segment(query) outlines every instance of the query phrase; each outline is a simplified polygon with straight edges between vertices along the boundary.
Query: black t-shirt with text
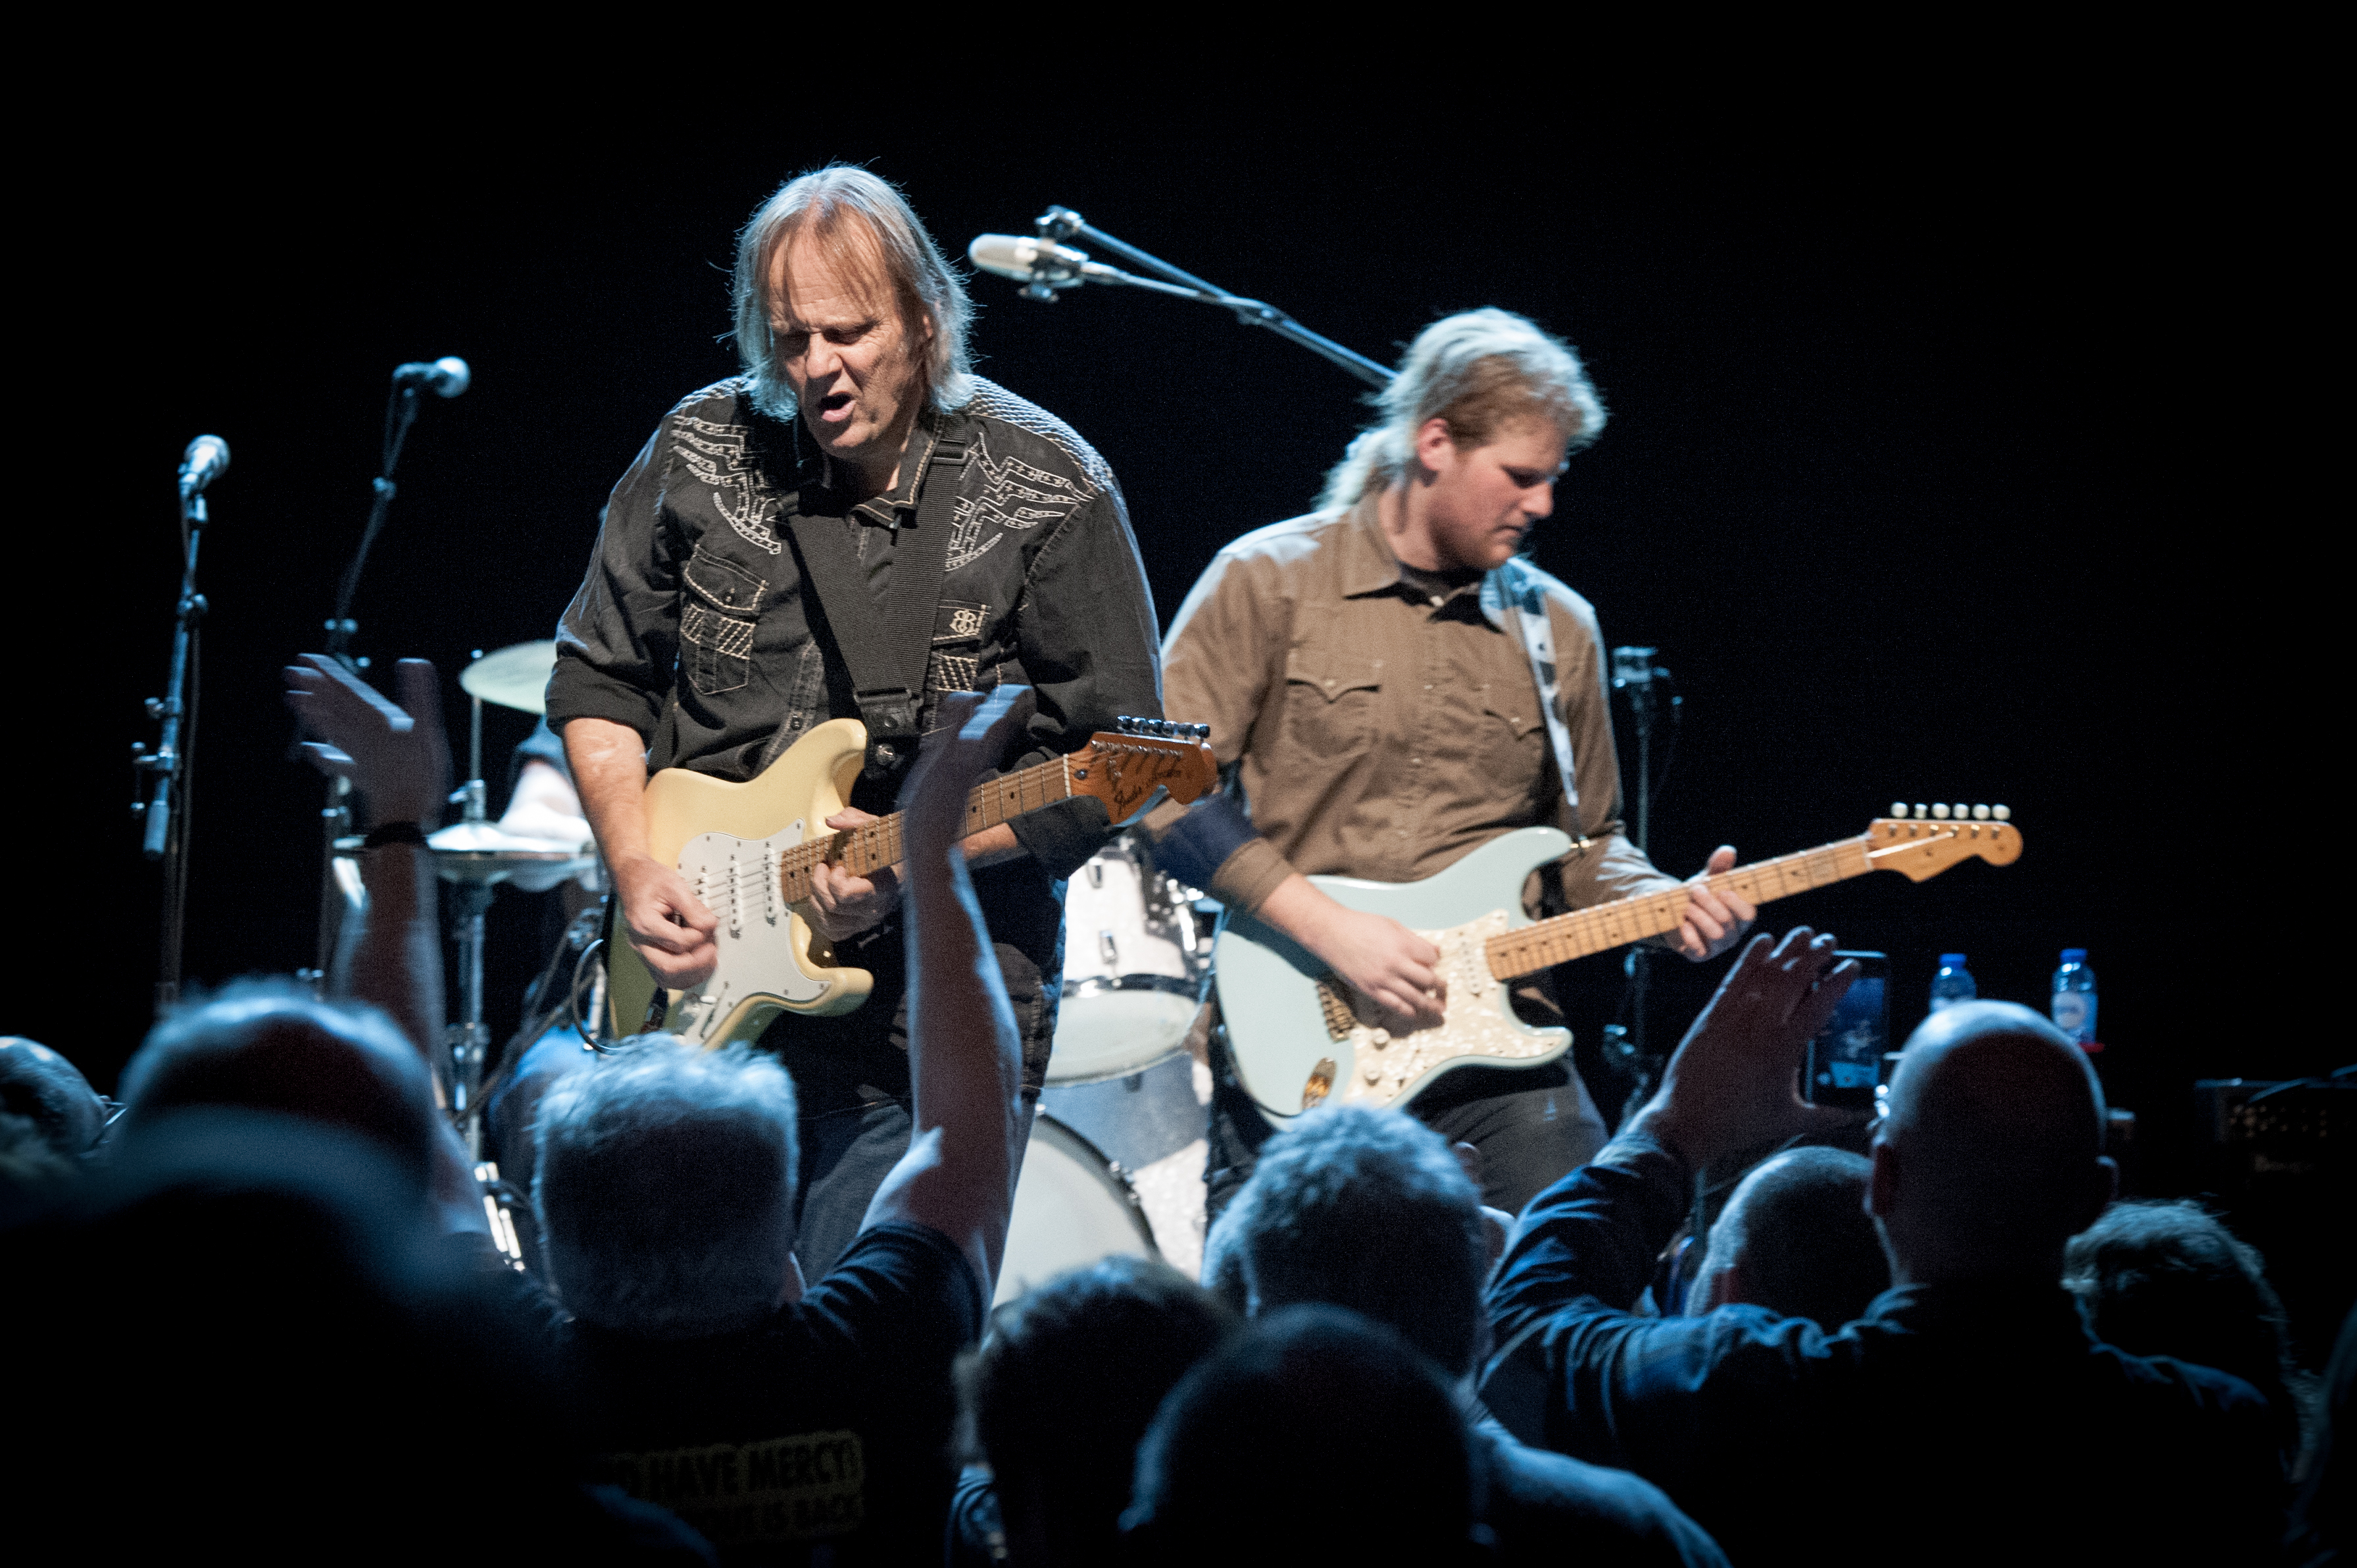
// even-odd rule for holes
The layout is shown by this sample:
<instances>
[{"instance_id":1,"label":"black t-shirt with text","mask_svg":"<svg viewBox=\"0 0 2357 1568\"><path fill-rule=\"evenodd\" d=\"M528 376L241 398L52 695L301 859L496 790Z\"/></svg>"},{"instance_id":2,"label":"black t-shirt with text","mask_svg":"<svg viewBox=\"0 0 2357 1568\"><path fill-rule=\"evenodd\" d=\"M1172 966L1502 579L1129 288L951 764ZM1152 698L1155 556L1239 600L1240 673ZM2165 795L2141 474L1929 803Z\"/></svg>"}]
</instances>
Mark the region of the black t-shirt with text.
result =
<instances>
[{"instance_id":1,"label":"black t-shirt with text","mask_svg":"<svg viewBox=\"0 0 2357 1568\"><path fill-rule=\"evenodd\" d=\"M590 1417L602 1479L674 1511L718 1547L725 1561L748 1563L938 1561L945 1516L957 1473L950 1452L954 1403L950 1368L957 1353L978 1337L986 1305L979 1280L948 1239L922 1226L883 1225L863 1232L835 1267L793 1305L750 1330L687 1340L639 1339L573 1321L559 1329L560 1359Z\"/></svg>"}]
</instances>

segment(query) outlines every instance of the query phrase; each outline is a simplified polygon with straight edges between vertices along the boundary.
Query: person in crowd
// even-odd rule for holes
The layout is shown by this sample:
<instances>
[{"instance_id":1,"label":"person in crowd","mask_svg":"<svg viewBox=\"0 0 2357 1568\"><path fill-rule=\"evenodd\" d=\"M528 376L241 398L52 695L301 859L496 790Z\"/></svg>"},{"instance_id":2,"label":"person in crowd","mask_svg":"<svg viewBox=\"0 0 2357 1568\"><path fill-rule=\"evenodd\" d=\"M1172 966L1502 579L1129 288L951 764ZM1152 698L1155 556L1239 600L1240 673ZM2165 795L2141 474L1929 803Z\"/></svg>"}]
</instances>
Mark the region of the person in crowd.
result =
<instances>
[{"instance_id":1,"label":"person in crowd","mask_svg":"<svg viewBox=\"0 0 2357 1568\"><path fill-rule=\"evenodd\" d=\"M868 170L835 164L791 179L751 218L738 241L734 339L744 372L690 394L665 415L612 493L582 585L558 627L546 722L562 737L577 796L610 870L621 938L662 986L700 986L718 964L719 919L675 867L652 856L644 795L651 773L673 768L748 782L830 719L862 722L869 749L837 831L888 810L904 768L931 742L946 692L1025 683L1037 699L993 767L1028 767L1072 751L1121 715L1160 716L1156 614L1117 481L1105 460L1061 419L970 371L971 301L921 221L898 190ZM804 1261L824 1273L862 1227L871 1197L909 1144L909 1028L892 874L864 877L830 864L817 868L810 913L836 959L875 976L866 1003L836 1016L781 1014L764 1038L794 1076L803 1127L798 1221ZM1044 1082L1060 990L1061 882L1103 846L1110 828L1100 802L1079 796L980 831L968 846L977 891L1024 1036L1028 1096Z\"/></svg>"},{"instance_id":2,"label":"person in crowd","mask_svg":"<svg viewBox=\"0 0 2357 1568\"><path fill-rule=\"evenodd\" d=\"M363 853L371 924L353 929L339 968L358 995L325 1002L294 981L248 981L185 1004L160 1023L124 1073L124 1114L71 1208L7 1236L8 1330L72 1371L71 1395L45 1412L39 1455L14 1474L27 1501L86 1530L102 1519L108 1551L143 1558L210 1550L261 1563L354 1555L421 1558L464 1551L502 1559L711 1563L711 1549L663 1510L577 1481L578 1458L536 1326L500 1309L450 1235L480 1244L485 1219L425 1055L441 1008L430 877L417 843L394 839ZM442 782L433 671L410 663L398 672L407 713L321 660L295 683L318 756L355 779L380 824L400 822L419 841ZM501 1454L496 1474L437 1463L436 1484L418 1486L420 1453L450 1455L450 1389L500 1412Z\"/></svg>"},{"instance_id":3,"label":"person in crowd","mask_svg":"<svg viewBox=\"0 0 2357 1568\"><path fill-rule=\"evenodd\" d=\"M1133 1561L1147 1564L1450 1564L1489 1561L1488 1530L1478 1520L1480 1478L1460 1403L1436 1366L1391 1328L1339 1306L1301 1305L1254 1323L1195 1366L1164 1401L1138 1450L1130 1506L1122 1521Z\"/></svg>"},{"instance_id":4,"label":"person in crowd","mask_svg":"<svg viewBox=\"0 0 2357 1568\"><path fill-rule=\"evenodd\" d=\"M1490 1338L1482 1293L1491 1259L1478 1191L1448 1143L1420 1122L1388 1110L1340 1105L1313 1112L1264 1146L1256 1169L1216 1226L1209 1245L1254 1318L1297 1304L1324 1303L1347 1307L1394 1329L1458 1384L1465 1400ZM1726 1561L1711 1540L1656 1487L1634 1476L1528 1447L1477 1410L1470 1411L1469 1443L1483 1500L1480 1512L1505 1562L1554 1561L1566 1552L1594 1562L1715 1564Z\"/></svg>"},{"instance_id":5,"label":"person in crowd","mask_svg":"<svg viewBox=\"0 0 2357 1568\"><path fill-rule=\"evenodd\" d=\"M1380 421L1353 439L1313 513L1254 530L1222 548L1187 596L1163 647L1167 703L1172 714L1206 724L1231 789L1147 816L1158 865L1312 954L1360 1009L1394 1032L1438 1025L1448 1000L1435 945L1394 919L1339 904L1308 878L1331 874L1400 884L1437 876L1500 835L1537 823L1562 829L1576 847L1536 876L1494 889L1494 902L1546 913L1677 886L1624 834L1603 640L1589 601L1518 555L1551 513L1566 457L1598 439L1607 413L1575 349L1519 315L1481 308L1449 316L1420 332L1378 401ZM1478 1149L1488 1203L1509 1214L1595 1152L1607 1127L1569 1059L1531 1069L1458 1065L1409 1100L1410 1112ZM1211 1212L1224 1208L1270 1131L1220 1030L1209 1045L1214 1079L1206 1176ZM1671 945L1698 961L1731 948L1755 913L1743 897L1696 876ZM1561 1021L1544 983L1517 987L1514 1003L1534 1023ZM1722 845L1703 875L1730 868L1735 850Z\"/></svg>"},{"instance_id":6,"label":"person in crowd","mask_svg":"<svg viewBox=\"0 0 2357 1568\"><path fill-rule=\"evenodd\" d=\"M1082 1565L1113 1562L1119 1552L1119 1520L1129 1498L1136 1448L1161 1402L1185 1373L1234 1328L1236 1317L1197 1284L1160 1262L1118 1255L1044 1283L996 1309L983 1345L960 1359L959 1380L967 1470L953 1511L950 1555L953 1564Z\"/></svg>"},{"instance_id":7,"label":"person in crowd","mask_svg":"<svg viewBox=\"0 0 2357 1568\"><path fill-rule=\"evenodd\" d=\"M1803 1548L1816 1561L2256 1561L2280 1532L2282 1481L2266 1402L2245 1382L2212 1369L2134 1357L2093 1338L2061 1283L2064 1246L2112 1200L2117 1171L2103 1155L2104 1101L2085 1058L2047 1019L2016 1004L1978 1001L1932 1014L1908 1043L1873 1147L1868 1204L1891 1262L1893 1287L1840 1330L1737 1305L1695 1317L1645 1319L1630 1311L1692 1199L1695 1171L1742 1150L1835 1125L1841 1113L1801 1102L1794 1090L1802 1052L1856 974L1825 938L1799 927L1779 942L1754 939L1680 1046L1658 1090L1596 1160L1534 1200L1489 1290L1500 1345L1482 1388L1489 1408L1525 1440L1649 1477L1719 1539L1736 1563L1775 1561Z\"/></svg>"},{"instance_id":8,"label":"person in crowd","mask_svg":"<svg viewBox=\"0 0 2357 1568\"><path fill-rule=\"evenodd\" d=\"M1764 1160L1745 1176L1711 1227L1704 1262L1696 1273L1686 1310L1706 1313L1720 1305L1748 1304L1835 1328L1861 1316L1890 1283L1889 1262L1865 1204L1871 1165L1864 1157L1835 1148L1814 1146L1789 1150Z\"/></svg>"},{"instance_id":9,"label":"person in crowd","mask_svg":"<svg viewBox=\"0 0 2357 1568\"><path fill-rule=\"evenodd\" d=\"M646 1036L554 1084L540 1106L534 1203L552 1284L570 1316L559 1340L566 1374L590 1405L589 1428L616 1483L678 1511L729 1554L794 1559L824 1546L834 1563L938 1560L952 1488L952 1360L978 1335L1003 1251L1023 1116L1021 1038L960 847L968 789L1016 729L1017 687L1001 686L987 698L953 693L902 796L907 849L904 921L909 941L911 1143L869 1204L862 1230L825 1276L807 1283L795 1259L795 1087L776 1061L747 1048L708 1053L670 1036Z\"/></svg>"},{"instance_id":10,"label":"person in crowd","mask_svg":"<svg viewBox=\"0 0 2357 1568\"><path fill-rule=\"evenodd\" d=\"M2287 1472L2298 1455L2314 1401L2313 1380L2300 1370L2292 1356L2288 1321L2257 1251L2234 1236L2221 1220L2190 1200L2119 1202L2068 1243L2063 1283L2077 1297L2092 1331L2103 1341L2138 1356L2167 1357L2230 1372L2261 1391L2274 1412L2279 1445Z\"/></svg>"},{"instance_id":11,"label":"person in crowd","mask_svg":"<svg viewBox=\"0 0 2357 1568\"><path fill-rule=\"evenodd\" d=\"M0 1226L26 1219L68 1197L82 1164L97 1146L106 1123L106 1106L77 1068L63 1056L35 1041L17 1036L0 1037Z\"/></svg>"}]
</instances>

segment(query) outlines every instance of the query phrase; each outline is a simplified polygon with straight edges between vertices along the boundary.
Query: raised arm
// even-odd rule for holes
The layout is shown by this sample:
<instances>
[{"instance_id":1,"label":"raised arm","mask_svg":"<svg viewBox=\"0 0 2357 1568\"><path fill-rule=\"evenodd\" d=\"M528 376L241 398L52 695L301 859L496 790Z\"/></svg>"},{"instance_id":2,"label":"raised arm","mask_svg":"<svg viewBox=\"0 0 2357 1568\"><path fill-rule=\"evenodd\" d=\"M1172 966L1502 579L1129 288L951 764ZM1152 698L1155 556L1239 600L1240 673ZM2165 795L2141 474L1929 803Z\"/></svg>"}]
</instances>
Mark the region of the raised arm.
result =
<instances>
[{"instance_id":1,"label":"raised arm","mask_svg":"<svg viewBox=\"0 0 2357 1568\"><path fill-rule=\"evenodd\" d=\"M930 738L901 795L906 848L903 892L909 964L909 1046L913 1125L910 1149L886 1178L868 1208L862 1229L889 1222L915 1223L946 1235L963 1250L987 1288L995 1280L1005 1244L1022 1119L1020 1039L1002 976L959 843L971 785L996 760L1013 730L1012 710L1022 687L1002 686L985 696L955 693L942 699L942 729Z\"/></svg>"},{"instance_id":2,"label":"raised arm","mask_svg":"<svg viewBox=\"0 0 2357 1568\"><path fill-rule=\"evenodd\" d=\"M440 1064L446 1004L433 853L417 840L435 826L448 787L449 758L441 715L439 677L430 661L404 659L395 669L396 706L325 655L305 655L303 664L286 669L287 702L314 739L304 745L305 755L323 772L350 779L361 800L363 822L371 830L414 825L416 837L365 849L360 858L368 905L345 928L330 982L330 993L373 1004L390 1015L428 1066L438 1106L448 1104ZM465 1148L446 1117L438 1117L433 1196L446 1230L483 1231L486 1220Z\"/></svg>"}]
</instances>

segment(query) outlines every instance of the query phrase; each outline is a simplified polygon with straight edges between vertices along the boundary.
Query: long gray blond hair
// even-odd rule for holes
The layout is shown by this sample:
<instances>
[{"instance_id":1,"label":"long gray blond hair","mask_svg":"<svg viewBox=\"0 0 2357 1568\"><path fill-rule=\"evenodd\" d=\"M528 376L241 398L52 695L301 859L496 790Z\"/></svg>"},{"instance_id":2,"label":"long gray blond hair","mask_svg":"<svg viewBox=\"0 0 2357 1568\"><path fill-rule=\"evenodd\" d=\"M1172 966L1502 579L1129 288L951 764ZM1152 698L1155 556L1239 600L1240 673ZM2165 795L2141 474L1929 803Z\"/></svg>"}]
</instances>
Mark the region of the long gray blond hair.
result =
<instances>
[{"instance_id":1,"label":"long gray blond hair","mask_svg":"<svg viewBox=\"0 0 2357 1568\"><path fill-rule=\"evenodd\" d=\"M1318 503L1320 510L1345 508L1404 478L1413 464L1416 432L1435 416L1445 420L1455 445L1466 450L1488 444L1508 426L1533 420L1552 423L1573 451L1593 443L1607 420L1607 413L1574 348L1519 315L1491 307L1454 314L1427 327L1410 346L1394 382L1369 399L1384 416L1353 438L1341 462L1329 473Z\"/></svg>"},{"instance_id":2,"label":"long gray blond hair","mask_svg":"<svg viewBox=\"0 0 2357 1568\"><path fill-rule=\"evenodd\" d=\"M786 420L797 412L793 393L777 364L769 276L777 253L805 233L847 263L888 278L906 326L929 318L934 330L924 365L928 405L937 410L962 407L973 394L968 334L974 307L959 278L897 188L866 169L837 163L801 174L785 184L755 213L738 237L734 288L735 341L758 408Z\"/></svg>"}]
</instances>

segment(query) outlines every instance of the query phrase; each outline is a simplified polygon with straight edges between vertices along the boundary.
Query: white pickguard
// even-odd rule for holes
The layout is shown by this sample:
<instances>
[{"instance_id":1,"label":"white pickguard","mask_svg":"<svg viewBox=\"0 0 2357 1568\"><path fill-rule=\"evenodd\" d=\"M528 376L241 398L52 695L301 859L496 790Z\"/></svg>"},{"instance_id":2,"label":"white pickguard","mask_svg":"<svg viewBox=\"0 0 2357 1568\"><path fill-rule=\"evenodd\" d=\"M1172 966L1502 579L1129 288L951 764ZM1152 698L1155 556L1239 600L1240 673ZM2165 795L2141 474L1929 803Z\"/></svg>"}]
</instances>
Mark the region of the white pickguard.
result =
<instances>
[{"instance_id":1,"label":"white pickguard","mask_svg":"<svg viewBox=\"0 0 2357 1568\"><path fill-rule=\"evenodd\" d=\"M683 845L676 865L693 891L716 917L718 958L713 976L697 993L680 997L671 1025L675 1031L702 1045L748 993L777 995L790 1002L811 1002L824 992L826 982L805 975L795 962L791 943L794 915L780 895L779 853L802 842L805 822L799 819L766 839L748 840L719 832L700 834Z\"/></svg>"}]
</instances>

